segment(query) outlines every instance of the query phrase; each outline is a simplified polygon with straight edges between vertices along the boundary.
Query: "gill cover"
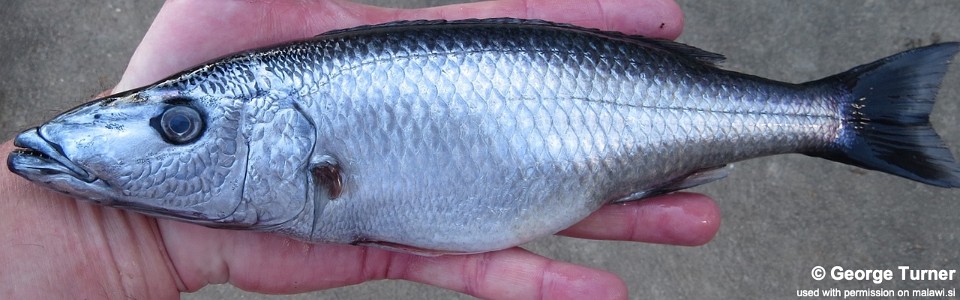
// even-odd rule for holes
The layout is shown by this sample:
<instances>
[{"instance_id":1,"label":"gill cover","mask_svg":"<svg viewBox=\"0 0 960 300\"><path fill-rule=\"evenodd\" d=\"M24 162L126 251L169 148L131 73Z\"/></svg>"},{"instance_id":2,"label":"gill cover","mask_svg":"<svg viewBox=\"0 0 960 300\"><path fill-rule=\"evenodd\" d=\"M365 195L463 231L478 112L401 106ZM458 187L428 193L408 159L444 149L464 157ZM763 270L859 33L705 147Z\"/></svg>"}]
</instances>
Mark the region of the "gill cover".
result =
<instances>
[{"instance_id":1,"label":"gill cover","mask_svg":"<svg viewBox=\"0 0 960 300\"><path fill-rule=\"evenodd\" d=\"M301 110L293 96L276 91L272 91L251 99L244 104L242 133L248 142L249 152L246 176L243 189L243 202L248 212L257 214L258 230L271 229L302 218L309 219L313 216L313 204L309 202L311 190L311 179L309 163L314 147L316 134L314 126ZM297 235L309 235L305 233L290 233Z\"/></svg>"}]
</instances>

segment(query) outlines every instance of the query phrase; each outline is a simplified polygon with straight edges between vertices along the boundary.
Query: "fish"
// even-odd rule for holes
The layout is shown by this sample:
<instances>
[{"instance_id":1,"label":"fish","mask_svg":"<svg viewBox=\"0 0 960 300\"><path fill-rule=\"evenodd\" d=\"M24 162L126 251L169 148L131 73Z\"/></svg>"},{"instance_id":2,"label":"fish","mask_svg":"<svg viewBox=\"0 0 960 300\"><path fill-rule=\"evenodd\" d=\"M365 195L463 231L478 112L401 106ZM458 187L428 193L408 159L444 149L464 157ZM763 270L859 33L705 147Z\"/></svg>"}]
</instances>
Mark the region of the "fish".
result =
<instances>
[{"instance_id":1,"label":"fish","mask_svg":"<svg viewBox=\"0 0 960 300\"><path fill-rule=\"evenodd\" d=\"M960 165L929 122L937 92L960 43L946 42L912 49L808 83L787 83L722 69L723 56L677 42L540 20L497 18L491 19L399 21L331 31L308 39L236 53L181 72L150 85L93 100L19 134L7 162L10 171L53 190L99 204L216 228L270 232L309 242L363 245L423 255L480 253L513 247L568 228L604 205L636 201L709 183L728 176L731 163L763 156L800 153L945 188L960 188Z\"/></svg>"}]
</instances>

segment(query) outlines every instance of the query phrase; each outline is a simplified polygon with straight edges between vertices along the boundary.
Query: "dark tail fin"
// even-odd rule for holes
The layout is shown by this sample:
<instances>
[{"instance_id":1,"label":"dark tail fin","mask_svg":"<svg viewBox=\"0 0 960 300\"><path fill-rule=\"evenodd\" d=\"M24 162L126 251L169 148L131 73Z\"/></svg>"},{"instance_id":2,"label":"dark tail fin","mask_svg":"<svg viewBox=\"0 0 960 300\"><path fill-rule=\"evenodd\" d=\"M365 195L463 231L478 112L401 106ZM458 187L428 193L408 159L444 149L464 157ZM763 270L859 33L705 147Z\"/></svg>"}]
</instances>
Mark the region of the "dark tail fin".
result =
<instances>
[{"instance_id":1,"label":"dark tail fin","mask_svg":"<svg viewBox=\"0 0 960 300\"><path fill-rule=\"evenodd\" d=\"M930 125L929 118L939 86L952 58L960 49L960 42L938 44L906 51L822 80L817 83L840 84L850 95L841 107L846 121L835 152L813 154L828 159L900 176L927 184L944 187L960 187L960 168L950 151Z\"/></svg>"}]
</instances>

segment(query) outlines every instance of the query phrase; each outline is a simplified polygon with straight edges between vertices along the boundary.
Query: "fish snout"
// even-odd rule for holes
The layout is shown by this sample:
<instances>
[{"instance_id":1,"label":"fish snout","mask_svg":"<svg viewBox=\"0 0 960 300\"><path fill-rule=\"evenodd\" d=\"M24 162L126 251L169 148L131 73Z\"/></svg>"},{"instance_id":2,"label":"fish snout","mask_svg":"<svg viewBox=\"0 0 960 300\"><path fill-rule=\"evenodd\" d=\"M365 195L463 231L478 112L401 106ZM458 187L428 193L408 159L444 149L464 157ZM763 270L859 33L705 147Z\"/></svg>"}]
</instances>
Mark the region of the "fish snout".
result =
<instances>
[{"instance_id":1,"label":"fish snout","mask_svg":"<svg viewBox=\"0 0 960 300\"><path fill-rule=\"evenodd\" d=\"M62 146L46 139L42 134L44 127L35 127L18 134L14 141L14 146L18 148L12 152L8 158L8 168L18 174L23 175L28 172L33 171L48 175L53 174L67 174L86 182L92 182L97 178L86 170L78 165L64 154Z\"/></svg>"}]
</instances>

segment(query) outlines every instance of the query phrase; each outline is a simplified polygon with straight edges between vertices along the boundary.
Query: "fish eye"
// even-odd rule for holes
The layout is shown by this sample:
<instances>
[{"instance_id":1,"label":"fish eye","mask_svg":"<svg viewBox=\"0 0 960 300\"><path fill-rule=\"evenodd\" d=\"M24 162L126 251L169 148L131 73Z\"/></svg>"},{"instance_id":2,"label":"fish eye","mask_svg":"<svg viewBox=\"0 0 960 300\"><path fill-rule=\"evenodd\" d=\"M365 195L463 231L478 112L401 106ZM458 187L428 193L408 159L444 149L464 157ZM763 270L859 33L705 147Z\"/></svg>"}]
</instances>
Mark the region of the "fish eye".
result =
<instances>
[{"instance_id":1,"label":"fish eye","mask_svg":"<svg viewBox=\"0 0 960 300\"><path fill-rule=\"evenodd\" d=\"M159 126L165 139L174 144L184 144L195 140L201 133L204 125L200 115L194 108L186 106L171 106L162 113Z\"/></svg>"}]
</instances>

